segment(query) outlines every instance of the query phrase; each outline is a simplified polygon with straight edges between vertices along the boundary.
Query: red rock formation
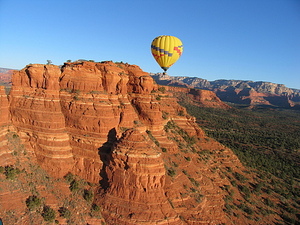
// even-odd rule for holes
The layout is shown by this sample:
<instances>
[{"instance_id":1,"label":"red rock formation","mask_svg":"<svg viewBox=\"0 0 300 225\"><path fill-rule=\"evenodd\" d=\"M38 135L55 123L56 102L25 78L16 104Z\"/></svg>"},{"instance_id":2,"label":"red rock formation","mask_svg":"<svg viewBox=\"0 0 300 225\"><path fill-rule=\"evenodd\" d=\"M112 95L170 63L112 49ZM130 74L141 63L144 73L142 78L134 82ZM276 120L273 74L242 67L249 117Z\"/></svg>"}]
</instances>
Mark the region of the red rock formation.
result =
<instances>
[{"instance_id":1,"label":"red rock formation","mask_svg":"<svg viewBox=\"0 0 300 225\"><path fill-rule=\"evenodd\" d=\"M1 127L7 125L9 125L9 112L8 107L9 109L8 97L5 93L5 88L4 86L0 86L0 125Z\"/></svg>"},{"instance_id":2,"label":"red rock formation","mask_svg":"<svg viewBox=\"0 0 300 225\"><path fill-rule=\"evenodd\" d=\"M128 127L133 127L135 122L140 121L128 94L135 93L143 93L148 95L156 86L151 78L144 72L139 69L139 67L126 64L115 64L111 62L99 63L84 62L77 64L66 64L62 69L62 74L60 80L60 86L61 90L60 94L62 110L66 120L66 128L71 137L70 140L74 155L75 163L74 167L75 173L90 181L96 182L100 181L99 172L102 166L98 151L104 145L109 145L112 143L107 143L107 137L109 132L114 129L121 135L120 131Z\"/></svg>"},{"instance_id":3,"label":"red rock formation","mask_svg":"<svg viewBox=\"0 0 300 225\"><path fill-rule=\"evenodd\" d=\"M14 150L12 148L8 148L8 130L10 129L9 124L10 126L9 116L9 112L8 108L9 108L8 98L6 94L5 95L5 90L4 86L0 86L0 165L2 166L12 164L11 158L11 154Z\"/></svg>"},{"instance_id":4,"label":"red rock formation","mask_svg":"<svg viewBox=\"0 0 300 225\"><path fill-rule=\"evenodd\" d=\"M37 159L40 165L49 171L51 175L58 177L65 175L71 168L73 164L73 157L72 150L69 143L69 136L65 128L65 119L61 109L59 97L59 82L60 71L59 67L51 65L38 65L30 65L20 71L15 72L13 76L13 84L10 95L11 97L10 109L12 122L19 132L24 142L28 142L34 150Z\"/></svg>"},{"instance_id":5,"label":"red rock formation","mask_svg":"<svg viewBox=\"0 0 300 225\"><path fill-rule=\"evenodd\" d=\"M218 98L214 92L207 90L196 89L190 88L184 88L168 86L163 86L165 89L171 92L176 94L177 93L184 93L192 99L194 100L194 103L200 106L207 107L216 108L220 108L227 109L231 107L227 105L227 104L223 102Z\"/></svg>"},{"instance_id":6,"label":"red rock formation","mask_svg":"<svg viewBox=\"0 0 300 225\"><path fill-rule=\"evenodd\" d=\"M11 119L24 142L28 142L39 164L53 176L61 177L70 171L93 183L100 182L99 193L95 201L103 206L103 214L107 224L218 224L222 223L229 224L234 217L228 218L223 209L225 192L219 187L229 184L228 180L222 176L221 170L230 164L233 169L243 168L238 159L231 151L215 141L206 137L195 121L168 91L158 88L151 77L137 66L120 63L105 62L101 63L81 62L77 63L67 63L61 68L51 65L30 65L18 72L14 72L10 103ZM176 89L186 94L193 95L198 102L217 107L228 107L210 92L198 90ZM208 149L214 151L215 157L204 157ZM219 168L217 173L212 168Z\"/></svg>"},{"instance_id":7,"label":"red rock formation","mask_svg":"<svg viewBox=\"0 0 300 225\"><path fill-rule=\"evenodd\" d=\"M108 164L105 169L107 174L108 189L106 190L105 197L101 200L103 207L103 214L107 223L112 224L181 224L180 220L177 214L171 206L165 194L165 185L166 175L163 160L161 156L160 149L151 141L146 133L141 133L137 130L127 130L122 137L113 148L111 156L108 160Z\"/></svg>"}]
</instances>

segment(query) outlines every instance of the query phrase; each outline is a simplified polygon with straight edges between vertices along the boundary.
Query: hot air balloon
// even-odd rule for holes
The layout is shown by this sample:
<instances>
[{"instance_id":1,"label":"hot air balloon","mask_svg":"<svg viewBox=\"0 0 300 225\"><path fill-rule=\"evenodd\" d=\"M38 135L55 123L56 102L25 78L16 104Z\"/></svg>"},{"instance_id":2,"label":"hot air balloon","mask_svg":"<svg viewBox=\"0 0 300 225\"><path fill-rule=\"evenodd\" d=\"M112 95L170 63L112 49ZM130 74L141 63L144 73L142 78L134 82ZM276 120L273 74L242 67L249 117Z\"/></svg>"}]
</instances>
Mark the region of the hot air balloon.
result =
<instances>
[{"instance_id":1,"label":"hot air balloon","mask_svg":"<svg viewBox=\"0 0 300 225\"><path fill-rule=\"evenodd\" d=\"M151 46L151 50L152 54L156 61L165 72L164 73L179 59L182 54L183 50L183 45L181 41L181 40L176 37L172 36L164 35L163 36L159 36L155 38L152 42Z\"/></svg>"}]
</instances>

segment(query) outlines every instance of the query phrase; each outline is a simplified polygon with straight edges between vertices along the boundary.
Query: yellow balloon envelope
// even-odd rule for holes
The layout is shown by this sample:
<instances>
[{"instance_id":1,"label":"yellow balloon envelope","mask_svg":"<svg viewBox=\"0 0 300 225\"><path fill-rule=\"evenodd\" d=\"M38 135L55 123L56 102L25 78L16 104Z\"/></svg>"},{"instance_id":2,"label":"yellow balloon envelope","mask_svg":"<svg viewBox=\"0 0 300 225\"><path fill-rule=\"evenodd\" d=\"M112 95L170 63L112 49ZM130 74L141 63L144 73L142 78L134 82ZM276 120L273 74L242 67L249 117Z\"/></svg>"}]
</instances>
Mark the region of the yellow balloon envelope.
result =
<instances>
[{"instance_id":1,"label":"yellow balloon envelope","mask_svg":"<svg viewBox=\"0 0 300 225\"><path fill-rule=\"evenodd\" d=\"M183 45L181 41L181 40L176 37L172 36L163 35L163 36L156 37L152 42L151 47L151 51L153 56L157 62L164 71L166 71L179 59L182 54L183 50Z\"/></svg>"}]
</instances>

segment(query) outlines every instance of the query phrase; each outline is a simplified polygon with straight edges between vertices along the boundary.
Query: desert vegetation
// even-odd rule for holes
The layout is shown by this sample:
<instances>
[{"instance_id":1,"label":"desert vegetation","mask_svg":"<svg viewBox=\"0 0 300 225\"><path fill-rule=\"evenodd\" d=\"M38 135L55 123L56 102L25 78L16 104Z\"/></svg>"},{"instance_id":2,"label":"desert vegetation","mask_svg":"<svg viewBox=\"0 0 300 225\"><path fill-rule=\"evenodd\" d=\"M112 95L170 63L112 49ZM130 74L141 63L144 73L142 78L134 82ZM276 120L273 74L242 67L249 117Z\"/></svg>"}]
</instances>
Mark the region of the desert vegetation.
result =
<instances>
[{"instance_id":1,"label":"desert vegetation","mask_svg":"<svg viewBox=\"0 0 300 225\"><path fill-rule=\"evenodd\" d=\"M236 186L246 201L239 204L233 204L232 197L232 193L225 198L226 203L225 208L226 212L230 213L237 207L245 212L250 216L254 214L253 205L255 205L255 199L259 196L267 194L269 197L263 197L263 202L267 207L261 208L260 214L268 215L273 214L278 214L283 220L285 224L296 224L299 219L299 210L300 186L299 182L300 174L300 156L299 152L300 148L300 112L295 110L258 108L252 110L233 108L228 110L212 108L199 107L186 101L181 103L188 111L188 113L196 117L198 123L205 131L208 136L215 139L224 145L232 149L242 162L252 173L257 174L257 183L252 183L243 175L232 171L229 167L224 173L231 181L232 186Z\"/></svg>"}]
</instances>

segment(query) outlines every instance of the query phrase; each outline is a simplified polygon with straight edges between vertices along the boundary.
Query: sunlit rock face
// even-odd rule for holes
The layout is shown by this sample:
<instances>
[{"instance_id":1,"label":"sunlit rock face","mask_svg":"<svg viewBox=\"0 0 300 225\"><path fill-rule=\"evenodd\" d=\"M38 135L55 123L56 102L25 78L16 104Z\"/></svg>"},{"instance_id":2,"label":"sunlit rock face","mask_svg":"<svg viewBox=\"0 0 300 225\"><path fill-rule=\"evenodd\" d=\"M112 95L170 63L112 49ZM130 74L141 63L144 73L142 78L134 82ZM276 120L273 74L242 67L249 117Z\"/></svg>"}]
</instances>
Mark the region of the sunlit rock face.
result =
<instances>
[{"instance_id":1,"label":"sunlit rock face","mask_svg":"<svg viewBox=\"0 0 300 225\"><path fill-rule=\"evenodd\" d=\"M4 102L1 111L1 116L12 125L31 155L52 177L60 178L70 172L97 186L94 202L101 206L103 217L108 224L229 224L231 220L223 210L225 203L223 199L226 193L221 187L230 183L221 173L228 166L241 172L243 167L235 155L227 148L206 136L196 123L195 118L188 115L185 109L178 104L172 93L175 90L159 87L147 73L142 71L138 66L107 61L102 63L86 62L67 63L62 66L32 64L13 74L13 84L8 102L5 94L0 100ZM206 91L189 90L186 94L194 96L195 101L208 103L212 106L228 108L212 92Z\"/></svg>"},{"instance_id":2,"label":"sunlit rock face","mask_svg":"<svg viewBox=\"0 0 300 225\"><path fill-rule=\"evenodd\" d=\"M4 86L0 86L0 165L3 166L14 164L14 162L11 156L14 150L9 146L8 145L8 138L13 138L13 136L8 137L9 131L11 129L10 125L9 114L9 106L8 97L5 93L5 89Z\"/></svg>"}]
</instances>

